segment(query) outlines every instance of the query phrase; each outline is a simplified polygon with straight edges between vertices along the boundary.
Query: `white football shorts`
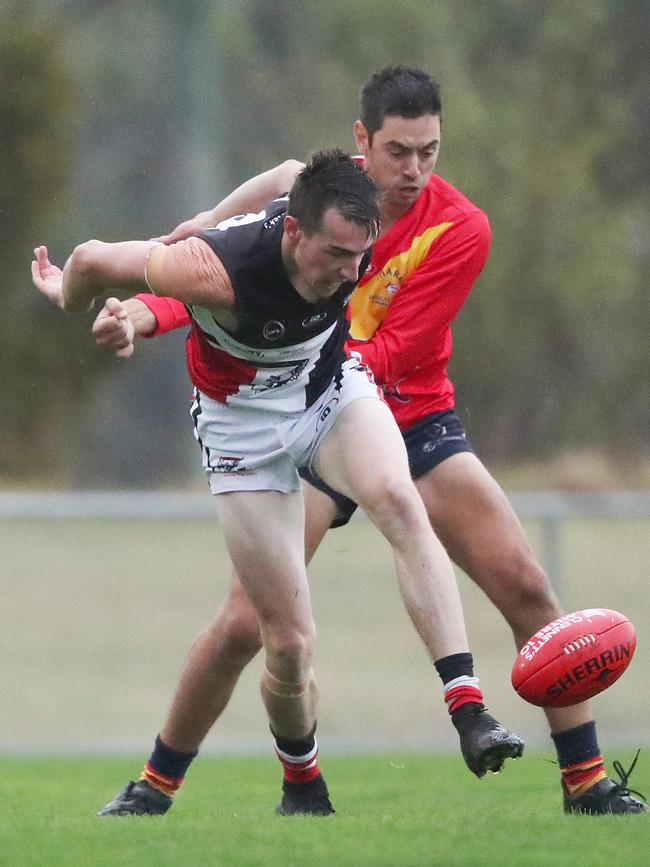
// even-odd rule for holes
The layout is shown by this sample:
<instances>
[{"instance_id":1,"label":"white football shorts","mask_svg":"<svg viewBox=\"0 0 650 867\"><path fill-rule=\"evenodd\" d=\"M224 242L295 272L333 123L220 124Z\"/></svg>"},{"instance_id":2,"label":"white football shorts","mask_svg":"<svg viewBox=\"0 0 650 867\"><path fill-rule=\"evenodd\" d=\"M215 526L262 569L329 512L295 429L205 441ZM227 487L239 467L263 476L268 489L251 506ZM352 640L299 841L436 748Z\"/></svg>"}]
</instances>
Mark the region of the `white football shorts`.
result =
<instances>
[{"instance_id":1,"label":"white football shorts","mask_svg":"<svg viewBox=\"0 0 650 867\"><path fill-rule=\"evenodd\" d=\"M201 448L203 467L208 476L211 492L215 494L233 491L273 490L286 493L302 489L298 467L309 467L319 446L344 408L353 401L362 398L384 399L368 368L352 358L343 363L340 377L335 378L312 406L300 412L289 414L231 405L216 401L195 389L191 413L194 423L195 436Z\"/></svg>"}]
</instances>

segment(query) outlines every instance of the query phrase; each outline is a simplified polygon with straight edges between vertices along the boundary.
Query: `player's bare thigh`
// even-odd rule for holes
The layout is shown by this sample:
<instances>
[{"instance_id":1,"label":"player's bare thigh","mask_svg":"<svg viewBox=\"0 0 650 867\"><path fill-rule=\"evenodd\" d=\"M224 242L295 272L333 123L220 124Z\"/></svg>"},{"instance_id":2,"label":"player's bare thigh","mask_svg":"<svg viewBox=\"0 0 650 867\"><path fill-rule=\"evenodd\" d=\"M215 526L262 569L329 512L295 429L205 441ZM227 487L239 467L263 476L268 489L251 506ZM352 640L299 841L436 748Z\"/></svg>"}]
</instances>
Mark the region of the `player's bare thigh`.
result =
<instances>
[{"instance_id":1,"label":"player's bare thigh","mask_svg":"<svg viewBox=\"0 0 650 867\"><path fill-rule=\"evenodd\" d=\"M424 502L431 522L453 560L481 585L508 563L534 561L534 553L524 534L520 523L504 492L477 457L472 452L463 452L450 456L417 480L416 486Z\"/></svg>"},{"instance_id":2,"label":"player's bare thigh","mask_svg":"<svg viewBox=\"0 0 650 867\"><path fill-rule=\"evenodd\" d=\"M274 491L239 491L216 495L218 512L227 547L243 589L254 607L263 631L269 626L276 631L284 626L308 633L313 630L310 599L305 567L303 538L304 512L301 492L285 493Z\"/></svg>"},{"instance_id":3,"label":"player's bare thigh","mask_svg":"<svg viewBox=\"0 0 650 867\"><path fill-rule=\"evenodd\" d=\"M337 510L336 504L330 496L303 480L302 484L303 489L305 512L305 560L308 565L335 518Z\"/></svg>"},{"instance_id":4,"label":"player's bare thigh","mask_svg":"<svg viewBox=\"0 0 650 867\"><path fill-rule=\"evenodd\" d=\"M380 400L362 397L345 407L315 455L314 468L317 473L329 486L364 505L373 500L389 479L408 483L410 478L406 451L402 437L387 406Z\"/></svg>"}]
</instances>

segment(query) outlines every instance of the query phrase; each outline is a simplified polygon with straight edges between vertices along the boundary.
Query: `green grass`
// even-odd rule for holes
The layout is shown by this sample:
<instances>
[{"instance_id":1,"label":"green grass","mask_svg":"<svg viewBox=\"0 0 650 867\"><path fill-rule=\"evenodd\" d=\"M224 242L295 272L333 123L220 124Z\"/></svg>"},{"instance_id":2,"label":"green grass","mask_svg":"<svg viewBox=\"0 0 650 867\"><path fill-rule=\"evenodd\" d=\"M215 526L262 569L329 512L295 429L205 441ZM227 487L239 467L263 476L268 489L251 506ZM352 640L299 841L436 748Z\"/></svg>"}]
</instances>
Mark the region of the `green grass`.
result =
<instances>
[{"instance_id":1,"label":"green grass","mask_svg":"<svg viewBox=\"0 0 650 867\"><path fill-rule=\"evenodd\" d=\"M97 819L94 814L136 770L138 762L119 760L33 760L5 759L0 761L0 863L13 867L51 865L195 865L270 865L318 867L322 865L415 867L421 865L550 865L636 867L645 863L650 839L650 816L600 818L562 815L556 771L549 756L537 753L509 766L502 774L478 781L468 773L459 757L403 754L328 759L323 765L338 814L327 819L275 817L273 810L278 798L279 769L273 758L201 760L193 767L172 811L163 818ZM642 759L634 782L641 790L650 788L650 768Z\"/></svg>"},{"instance_id":2,"label":"green grass","mask_svg":"<svg viewBox=\"0 0 650 867\"><path fill-rule=\"evenodd\" d=\"M0 521L3 567L0 573L0 753L15 755L0 761L0 866L29 865L256 865L358 867L441 865L526 865L638 867L650 861L650 817L563 817L552 754L530 751L501 775L478 782L463 767L435 675L406 616L397 591L389 548L366 521L329 534L310 571L319 636L315 668L320 692L319 729L325 771L338 813L330 819L280 819L272 813L279 794L277 762L272 758L205 758L212 751L270 751L269 733L259 694L259 659L246 671L225 714L215 727L172 812L163 819L99 821L94 814L140 768L162 723L187 647L221 600L229 567L219 529L209 522ZM628 764L636 746L650 747L648 669L650 598L647 589L650 537L647 521L568 521L563 530L567 608L602 605L630 613L640 636L636 657L623 678L593 702L603 749L610 765L615 757ZM471 643L491 711L533 745L550 746L542 714L516 697L508 680L515 649L503 620L464 576L460 577ZM73 752L136 755L133 760L17 758L15 754L69 755ZM650 796L650 749L643 750L631 784ZM352 749L358 742L395 753L369 758L335 756L337 749ZM419 759L398 750L421 749L447 752ZM539 528L528 526L535 544Z\"/></svg>"}]
</instances>

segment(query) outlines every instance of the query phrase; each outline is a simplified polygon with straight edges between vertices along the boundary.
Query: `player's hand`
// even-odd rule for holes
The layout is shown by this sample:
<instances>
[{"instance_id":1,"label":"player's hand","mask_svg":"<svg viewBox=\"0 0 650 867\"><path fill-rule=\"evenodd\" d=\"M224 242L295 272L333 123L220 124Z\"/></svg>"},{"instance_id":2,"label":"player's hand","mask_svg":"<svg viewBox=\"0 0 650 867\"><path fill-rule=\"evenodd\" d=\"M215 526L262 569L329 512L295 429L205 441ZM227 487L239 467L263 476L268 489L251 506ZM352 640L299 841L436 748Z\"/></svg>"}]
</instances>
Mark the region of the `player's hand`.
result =
<instances>
[{"instance_id":1,"label":"player's hand","mask_svg":"<svg viewBox=\"0 0 650 867\"><path fill-rule=\"evenodd\" d=\"M127 311L123 304L116 298L112 297L107 299L104 306L93 323L91 332L97 344L112 352L119 358L126 358L131 356L134 350L134 326L130 319Z\"/></svg>"},{"instance_id":2,"label":"player's hand","mask_svg":"<svg viewBox=\"0 0 650 867\"><path fill-rule=\"evenodd\" d=\"M205 226L199 215L180 224L168 234L150 240L169 245L188 238L194 237L199 233L204 230Z\"/></svg>"},{"instance_id":3,"label":"player's hand","mask_svg":"<svg viewBox=\"0 0 650 867\"><path fill-rule=\"evenodd\" d=\"M31 268L33 283L39 291L60 308L64 308L63 290L62 292L63 270L49 261L47 246L40 246L34 249L34 259L31 264Z\"/></svg>"}]
</instances>

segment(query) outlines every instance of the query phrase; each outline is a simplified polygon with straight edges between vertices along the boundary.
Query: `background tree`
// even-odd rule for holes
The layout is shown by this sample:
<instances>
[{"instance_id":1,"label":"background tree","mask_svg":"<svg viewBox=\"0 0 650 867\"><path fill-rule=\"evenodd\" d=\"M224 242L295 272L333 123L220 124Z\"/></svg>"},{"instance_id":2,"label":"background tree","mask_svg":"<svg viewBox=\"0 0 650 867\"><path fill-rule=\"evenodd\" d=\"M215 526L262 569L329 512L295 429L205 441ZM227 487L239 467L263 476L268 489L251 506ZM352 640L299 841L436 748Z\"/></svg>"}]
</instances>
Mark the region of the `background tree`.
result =
<instances>
[{"instance_id":1,"label":"background tree","mask_svg":"<svg viewBox=\"0 0 650 867\"><path fill-rule=\"evenodd\" d=\"M27 276L31 246L47 237L59 258L90 233L108 240L156 234L211 203L243 179L289 156L301 158L322 145L352 148L351 121L356 117L359 87L373 70L390 63L419 64L443 84L444 139L439 171L489 213L494 237L491 258L458 322L453 370L460 409L484 458L509 462L585 447L634 461L648 454L650 423L647 394L650 360L644 315L650 278L647 126L650 118L650 16L643 0L586 0L521 3L516 0L415 0L398 6L390 0L329 0L182 2L50 0L34 9L14 2L0 12L0 112L3 160L0 248L5 266L0 288L7 313L0 324L3 368L9 372L2 400L2 473L6 479L65 480L77 484L144 484L182 480L193 462L185 415L188 389L179 336L154 342L121 365L95 351L88 336L90 317L65 317L36 296Z\"/></svg>"},{"instance_id":2,"label":"background tree","mask_svg":"<svg viewBox=\"0 0 650 867\"><path fill-rule=\"evenodd\" d=\"M36 471L40 474L57 465L57 455L63 445L65 424L60 424L79 391L82 368L78 362L84 340L71 323L56 323L57 311L47 306L29 289L27 272L32 240L57 213L65 212L70 136L69 113L75 97L70 72L58 49L59 33L38 20L32 5L15 2L4 12L0 35L0 238L0 258L2 262L0 336L0 362L4 381L0 394L0 421L1 428L0 473L13 478Z\"/></svg>"}]
</instances>

